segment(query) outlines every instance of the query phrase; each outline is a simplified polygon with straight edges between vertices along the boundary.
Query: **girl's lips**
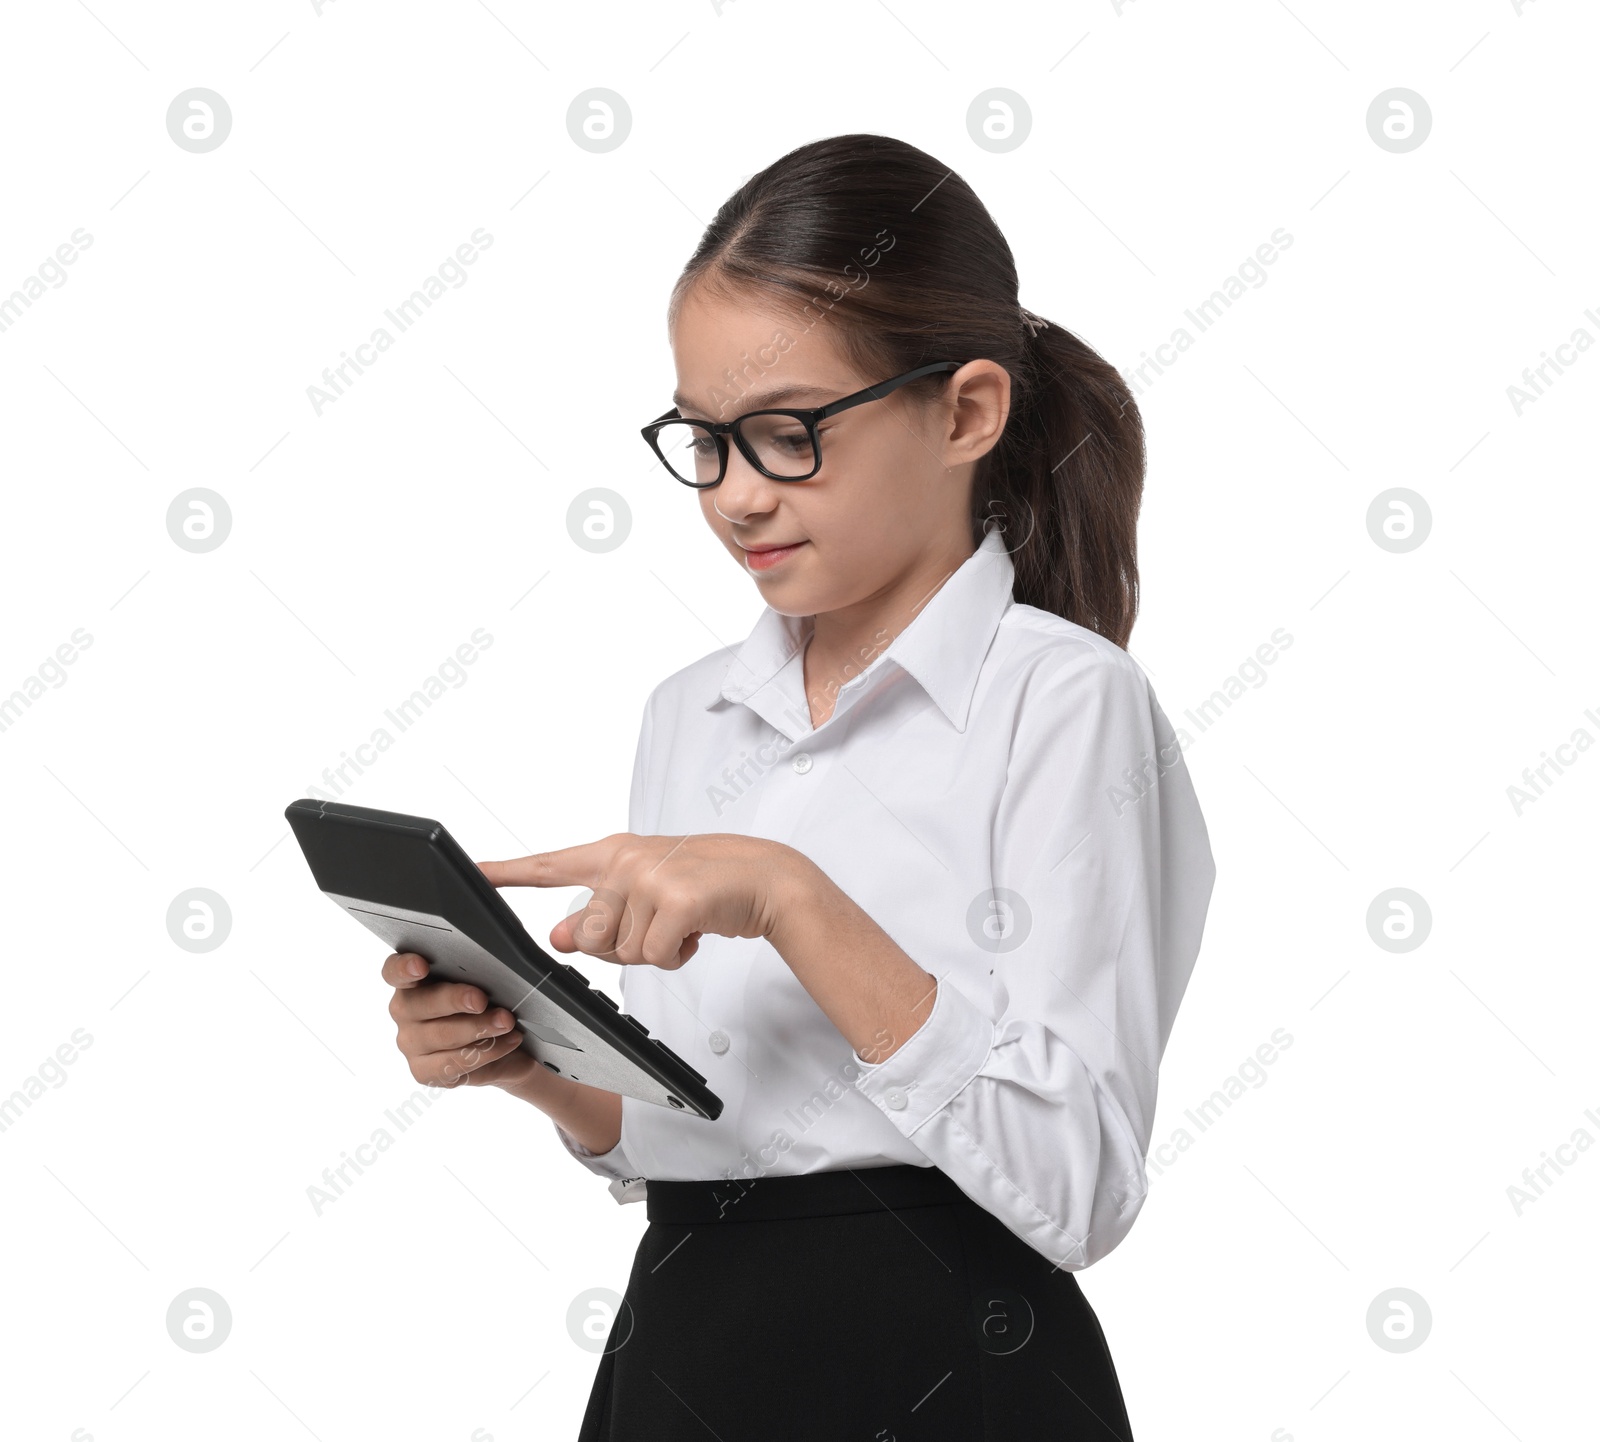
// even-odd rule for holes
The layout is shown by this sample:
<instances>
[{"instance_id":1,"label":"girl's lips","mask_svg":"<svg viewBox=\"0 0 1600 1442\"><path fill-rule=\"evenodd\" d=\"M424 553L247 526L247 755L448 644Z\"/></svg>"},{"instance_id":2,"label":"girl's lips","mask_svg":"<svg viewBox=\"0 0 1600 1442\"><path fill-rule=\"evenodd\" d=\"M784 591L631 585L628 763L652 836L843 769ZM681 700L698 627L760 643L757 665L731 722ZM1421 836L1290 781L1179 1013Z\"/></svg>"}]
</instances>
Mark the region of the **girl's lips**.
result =
<instances>
[{"instance_id":1,"label":"girl's lips","mask_svg":"<svg viewBox=\"0 0 1600 1442\"><path fill-rule=\"evenodd\" d=\"M752 569L764 571L773 568L807 543L803 541L790 545L762 551L746 550L747 565Z\"/></svg>"}]
</instances>

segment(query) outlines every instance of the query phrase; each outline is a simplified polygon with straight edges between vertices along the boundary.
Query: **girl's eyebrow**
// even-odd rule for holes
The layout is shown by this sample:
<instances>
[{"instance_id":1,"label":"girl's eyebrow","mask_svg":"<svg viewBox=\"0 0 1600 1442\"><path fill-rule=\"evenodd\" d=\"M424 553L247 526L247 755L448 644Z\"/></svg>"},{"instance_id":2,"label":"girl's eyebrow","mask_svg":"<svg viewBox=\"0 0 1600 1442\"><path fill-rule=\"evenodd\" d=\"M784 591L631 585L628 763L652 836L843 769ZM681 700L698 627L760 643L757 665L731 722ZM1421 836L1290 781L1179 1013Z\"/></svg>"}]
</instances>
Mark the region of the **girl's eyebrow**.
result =
<instances>
[{"instance_id":1,"label":"girl's eyebrow","mask_svg":"<svg viewBox=\"0 0 1600 1442\"><path fill-rule=\"evenodd\" d=\"M823 399L834 393L822 387L802 385L786 385L744 395L739 398L746 411L767 408L779 405L786 401ZM674 392L672 399L674 405L680 412L699 411L679 392Z\"/></svg>"}]
</instances>

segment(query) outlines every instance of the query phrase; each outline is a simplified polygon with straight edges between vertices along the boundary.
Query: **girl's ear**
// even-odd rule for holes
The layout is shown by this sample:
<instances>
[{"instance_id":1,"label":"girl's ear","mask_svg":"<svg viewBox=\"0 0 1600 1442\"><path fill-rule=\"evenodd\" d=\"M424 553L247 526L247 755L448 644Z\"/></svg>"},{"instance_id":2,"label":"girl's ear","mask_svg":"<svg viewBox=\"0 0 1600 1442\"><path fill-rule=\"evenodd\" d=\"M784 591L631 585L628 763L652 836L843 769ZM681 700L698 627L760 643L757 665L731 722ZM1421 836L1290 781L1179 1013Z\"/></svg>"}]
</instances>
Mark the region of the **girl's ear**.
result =
<instances>
[{"instance_id":1,"label":"girl's ear","mask_svg":"<svg viewBox=\"0 0 1600 1442\"><path fill-rule=\"evenodd\" d=\"M947 463L955 465L977 461L998 444L1010 413L1012 388L1010 373L996 362L981 359L970 362L950 377L946 400L950 408L950 424L946 439Z\"/></svg>"}]
</instances>

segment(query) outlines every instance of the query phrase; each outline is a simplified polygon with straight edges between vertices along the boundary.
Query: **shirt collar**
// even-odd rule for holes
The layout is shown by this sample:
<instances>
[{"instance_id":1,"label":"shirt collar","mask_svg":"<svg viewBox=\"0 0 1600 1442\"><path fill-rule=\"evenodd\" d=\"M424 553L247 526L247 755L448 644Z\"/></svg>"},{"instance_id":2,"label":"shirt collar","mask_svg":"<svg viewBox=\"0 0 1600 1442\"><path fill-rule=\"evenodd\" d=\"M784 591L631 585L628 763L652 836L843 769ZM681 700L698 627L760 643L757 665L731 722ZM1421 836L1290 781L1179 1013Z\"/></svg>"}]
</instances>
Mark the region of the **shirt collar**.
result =
<instances>
[{"instance_id":1,"label":"shirt collar","mask_svg":"<svg viewBox=\"0 0 1600 1442\"><path fill-rule=\"evenodd\" d=\"M1014 567L1000 529L988 530L979 546L927 599L904 630L861 672L862 683L846 683L835 709L844 710L848 699L866 689L864 678L881 675L893 663L915 679L958 731L964 731L978 674L1003 615L1012 602ZM809 631L811 618L786 616L767 606L747 638L736 648L715 692L705 703L708 709L722 700L748 703L785 733L791 729L774 718L781 711L792 717L797 710L809 720L809 708L805 707L797 657Z\"/></svg>"}]
</instances>

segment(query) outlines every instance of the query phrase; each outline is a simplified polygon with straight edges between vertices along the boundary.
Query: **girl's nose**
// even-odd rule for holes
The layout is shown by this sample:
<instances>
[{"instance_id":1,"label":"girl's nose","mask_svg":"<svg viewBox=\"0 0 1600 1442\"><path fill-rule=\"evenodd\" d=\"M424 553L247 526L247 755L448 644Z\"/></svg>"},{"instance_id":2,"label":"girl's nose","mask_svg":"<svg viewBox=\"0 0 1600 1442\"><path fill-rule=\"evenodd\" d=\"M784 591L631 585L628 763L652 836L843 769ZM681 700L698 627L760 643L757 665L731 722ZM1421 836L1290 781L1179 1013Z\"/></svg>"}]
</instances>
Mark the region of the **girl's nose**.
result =
<instances>
[{"instance_id":1,"label":"girl's nose","mask_svg":"<svg viewBox=\"0 0 1600 1442\"><path fill-rule=\"evenodd\" d=\"M744 522L770 512L776 508L778 487L782 484L760 474L734 447L728 459L726 472L721 482L709 491L713 506L726 520Z\"/></svg>"}]
</instances>

